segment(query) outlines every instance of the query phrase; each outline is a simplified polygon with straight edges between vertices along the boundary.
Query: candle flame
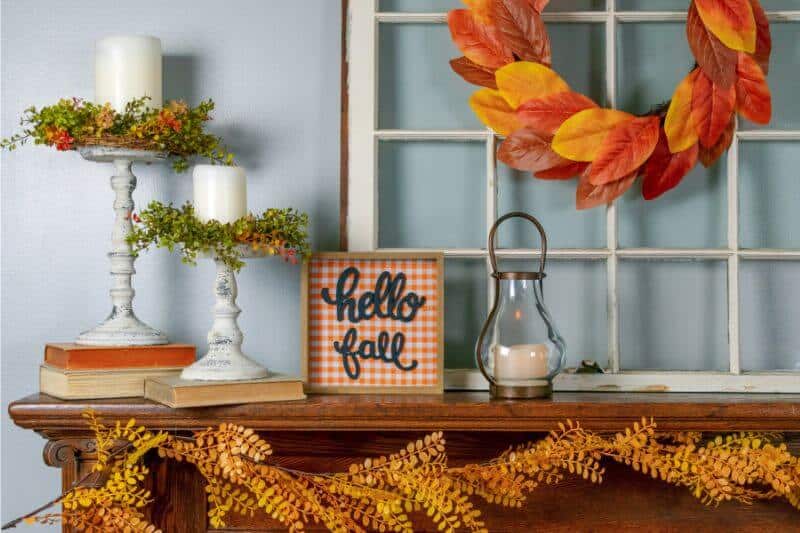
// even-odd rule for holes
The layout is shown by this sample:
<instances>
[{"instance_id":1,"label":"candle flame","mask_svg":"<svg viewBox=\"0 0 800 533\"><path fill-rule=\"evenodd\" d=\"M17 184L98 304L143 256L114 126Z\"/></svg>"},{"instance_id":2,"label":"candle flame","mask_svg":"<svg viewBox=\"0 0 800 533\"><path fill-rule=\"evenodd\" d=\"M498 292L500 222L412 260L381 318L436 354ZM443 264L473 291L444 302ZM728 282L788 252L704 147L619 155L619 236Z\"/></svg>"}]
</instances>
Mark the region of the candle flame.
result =
<instances>
[{"instance_id":1,"label":"candle flame","mask_svg":"<svg viewBox=\"0 0 800 533\"><path fill-rule=\"evenodd\" d=\"M514 316L516 320L520 320L522 316L522 311L518 309L518 310L515 311Z\"/></svg>"}]
</instances>

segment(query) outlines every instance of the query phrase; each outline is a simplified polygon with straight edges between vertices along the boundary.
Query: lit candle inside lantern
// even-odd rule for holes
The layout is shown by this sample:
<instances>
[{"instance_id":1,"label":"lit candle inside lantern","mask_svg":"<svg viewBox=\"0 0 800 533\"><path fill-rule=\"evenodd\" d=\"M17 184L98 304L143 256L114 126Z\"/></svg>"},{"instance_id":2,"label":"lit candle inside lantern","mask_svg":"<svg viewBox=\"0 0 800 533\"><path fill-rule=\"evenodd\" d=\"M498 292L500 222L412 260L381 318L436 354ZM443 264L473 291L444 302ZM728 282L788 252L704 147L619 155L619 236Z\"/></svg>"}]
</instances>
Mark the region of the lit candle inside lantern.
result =
<instances>
[{"instance_id":1,"label":"lit candle inside lantern","mask_svg":"<svg viewBox=\"0 0 800 533\"><path fill-rule=\"evenodd\" d=\"M117 35L104 38L96 42L95 59L95 103L100 104L110 103L114 109L121 112L131 100L147 96L151 98L147 103L148 107L158 108L162 107L162 52L160 39L149 36L127 35Z\"/></svg>"},{"instance_id":2,"label":"lit candle inside lantern","mask_svg":"<svg viewBox=\"0 0 800 533\"><path fill-rule=\"evenodd\" d=\"M195 165L193 172L194 204L196 217L204 221L213 219L223 223L233 222L247 214L247 188L245 172L241 167L214 165Z\"/></svg>"},{"instance_id":3,"label":"lit candle inside lantern","mask_svg":"<svg viewBox=\"0 0 800 533\"><path fill-rule=\"evenodd\" d=\"M550 373L548 367L550 348L545 344L521 344L508 347L495 344L494 351L494 377L501 381L511 381L544 378Z\"/></svg>"}]
</instances>

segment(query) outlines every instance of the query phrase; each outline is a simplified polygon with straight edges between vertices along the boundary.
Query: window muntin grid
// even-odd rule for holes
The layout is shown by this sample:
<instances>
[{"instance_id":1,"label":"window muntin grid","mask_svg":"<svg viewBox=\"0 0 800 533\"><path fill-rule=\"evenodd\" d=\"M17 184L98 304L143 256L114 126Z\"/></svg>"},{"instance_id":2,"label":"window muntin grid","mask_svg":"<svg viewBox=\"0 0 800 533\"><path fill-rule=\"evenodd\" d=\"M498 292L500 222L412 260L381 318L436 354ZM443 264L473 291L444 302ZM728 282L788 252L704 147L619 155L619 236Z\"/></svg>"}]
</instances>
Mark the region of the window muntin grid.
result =
<instances>
[{"instance_id":1,"label":"window muntin grid","mask_svg":"<svg viewBox=\"0 0 800 533\"><path fill-rule=\"evenodd\" d=\"M800 392L800 372L742 372L740 349L739 268L742 260L800 260L800 250L776 249L741 249L739 242L738 167L739 147L741 142L800 141L800 130L741 130L737 128L727 159L727 248L620 248L618 240L618 216L616 203L606 208L606 248L554 249L548 254L555 259L604 261L606 265L608 328L608 373L600 375L561 374L556 384L556 390L620 390ZM620 371L619 264L621 259L724 260L727 264L727 297L728 371ZM351 250L378 250L378 144L385 141L476 141L484 143L486 154L485 226L487 233L497 216L498 175L495 158L497 138L486 129L462 130L406 130L378 128L378 33L383 24L446 24L446 13L378 12L376 0L351 0L348 17L348 93L350 101L349 132L348 242ZM685 21L686 11L621 11L616 8L617 0L607 0L605 11L565 11L544 13L547 22L604 24L605 30L605 91L608 106L616 107L617 55L618 24ZM486 389L486 383L476 370L449 369L444 384L449 388ZM441 250L449 258L487 258L487 252L480 248L446 248ZM771 22L799 22L799 11L767 11ZM503 249L497 253L500 258L537 258L538 252L525 249Z\"/></svg>"}]
</instances>

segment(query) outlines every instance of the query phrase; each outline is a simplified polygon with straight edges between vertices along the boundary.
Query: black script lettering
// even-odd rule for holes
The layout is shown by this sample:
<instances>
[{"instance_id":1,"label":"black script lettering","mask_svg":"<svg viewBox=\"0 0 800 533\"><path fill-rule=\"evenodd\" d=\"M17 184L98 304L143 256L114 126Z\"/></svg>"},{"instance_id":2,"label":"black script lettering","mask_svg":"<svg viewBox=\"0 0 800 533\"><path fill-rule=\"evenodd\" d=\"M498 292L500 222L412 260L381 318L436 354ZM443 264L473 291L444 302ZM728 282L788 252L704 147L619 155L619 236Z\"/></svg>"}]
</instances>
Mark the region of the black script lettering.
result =
<instances>
[{"instance_id":1,"label":"black script lettering","mask_svg":"<svg viewBox=\"0 0 800 533\"><path fill-rule=\"evenodd\" d=\"M403 371L412 371L418 366L418 360L412 360L410 364L404 366L400 359L405 342L405 338L402 332L397 332L390 338L389 332L383 331L379 333L377 341L369 340L363 340L358 344L358 333L356 328L350 328L341 342L337 341L333 343L334 350L342 356L343 368L350 379L356 380L360 377L361 369L360 359L373 359L393 364L397 368ZM354 350L357 342L359 347Z\"/></svg>"}]
</instances>

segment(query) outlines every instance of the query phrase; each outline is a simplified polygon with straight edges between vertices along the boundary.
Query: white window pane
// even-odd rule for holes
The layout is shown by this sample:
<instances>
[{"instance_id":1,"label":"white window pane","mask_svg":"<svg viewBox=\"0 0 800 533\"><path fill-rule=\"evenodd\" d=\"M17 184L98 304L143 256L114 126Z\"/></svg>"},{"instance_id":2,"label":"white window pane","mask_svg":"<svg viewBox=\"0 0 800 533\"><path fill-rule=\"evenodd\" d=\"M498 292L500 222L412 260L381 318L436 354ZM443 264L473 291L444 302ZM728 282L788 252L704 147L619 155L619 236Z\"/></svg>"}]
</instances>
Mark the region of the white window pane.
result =
<instances>
[{"instance_id":1,"label":"white window pane","mask_svg":"<svg viewBox=\"0 0 800 533\"><path fill-rule=\"evenodd\" d=\"M623 370L705 370L726 371L729 366L727 335L727 263L723 261L638 261L622 260L619 264L620 348L620 365Z\"/></svg>"},{"instance_id":2,"label":"white window pane","mask_svg":"<svg viewBox=\"0 0 800 533\"><path fill-rule=\"evenodd\" d=\"M607 366L608 352L607 286L605 261L580 261L548 260L546 267L547 275L543 282L545 304L566 344L567 360L567 367L578 367L583 359L596 360L602 368ZM501 260L500 270L538 271L538 260L515 260Z\"/></svg>"},{"instance_id":3,"label":"white window pane","mask_svg":"<svg viewBox=\"0 0 800 533\"><path fill-rule=\"evenodd\" d=\"M800 249L800 184L798 173L800 166L800 142L741 142L739 150L739 172L740 242L743 248L787 248Z\"/></svg>"},{"instance_id":4,"label":"white window pane","mask_svg":"<svg viewBox=\"0 0 800 533\"><path fill-rule=\"evenodd\" d=\"M487 285L488 275L485 259L446 259L445 267L445 368L476 368L475 355L475 345L484 321L488 313L487 306Z\"/></svg>"},{"instance_id":5,"label":"white window pane","mask_svg":"<svg viewBox=\"0 0 800 533\"><path fill-rule=\"evenodd\" d=\"M689 173L677 187L653 201L645 201L641 195L641 179L618 201L619 211L619 241L621 247L692 248L722 248L726 246L727 186L725 155L714 166L708 169L699 164Z\"/></svg>"},{"instance_id":6,"label":"white window pane","mask_svg":"<svg viewBox=\"0 0 800 533\"><path fill-rule=\"evenodd\" d=\"M797 98L800 93L800 76L797 69L800 64L800 22L779 23L774 21L770 23L773 43L768 80L772 97L772 119L768 126L755 125L745 120L741 120L741 129L756 129L760 128L779 129L800 129L800 108L797 104Z\"/></svg>"},{"instance_id":7,"label":"white window pane","mask_svg":"<svg viewBox=\"0 0 800 533\"><path fill-rule=\"evenodd\" d=\"M753 261L748 260L740 262L740 275L741 365L744 370L800 370L800 330L797 326L797 318L800 314L800 262L790 261Z\"/></svg>"},{"instance_id":8,"label":"white window pane","mask_svg":"<svg viewBox=\"0 0 800 533\"><path fill-rule=\"evenodd\" d=\"M724 155L713 168L707 169L699 165L673 190L652 202L642 200L639 183L625 194L620 202L620 244L624 247L724 247L726 243L726 191L727 185ZM619 25L617 46L618 66L618 97L620 108L632 113L646 112L653 106L670 99L675 88L687 73L694 62L686 42L684 22L627 24Z\"/></svg>"},{"instance_id":9,"label":"white window pane","mask_svg":"<svg viewBox=\"0 0 800 533\"><path fill-rule=\"evenodd\" d=\"M605 93L605 24L577 23L547 23L547 29L552 42L553 69L568 82L572 90L582 93L596 101L600 106L607 103L608 99Z\"/></svg>"},{"instance_id":10,"label":"white window pane","mask_svg":"<svg viewBox=\"0 0 800 533\"><path fill-rule=\"evenodd\" d=\"M378 182L379 208L379 246L385 248L479 248L485 246L486 233L485 222L486 144L479 142L410 142L390 141L379 143Z\"/></svg>"},{"instance_id":11,"label":"white window pane","mask_svg":"<svg viewBox=\"0 0 800 533\"><path fill-rule=\"evenodd\" d=\"M450 69L449 60L462 55L451 41L448 27L444 24L381 24L379 28L379 56L378 113L379 129L479 129L483 127L467 104L470 95L480 88L466 82Z\"/></svg>"},{"instance_id":12,"label":"white window pane","mask_svg":"<svg viewBox=\"0 0 800 533\"><path fill-rule=\"evenodd\" d=\"M606 214L604 208L580 211L575 210L575 200L576 180L541 180L533 178L531 174L512 169L502 164L498 169L498 216L511 211L525 211L538 218L546 230L550 248L606 248ZM519 220L510 220L502 225L498 235L499 246L503 248L539 248L539 235L534 226L527 221Z\"/></svg>"}]
</instances>

